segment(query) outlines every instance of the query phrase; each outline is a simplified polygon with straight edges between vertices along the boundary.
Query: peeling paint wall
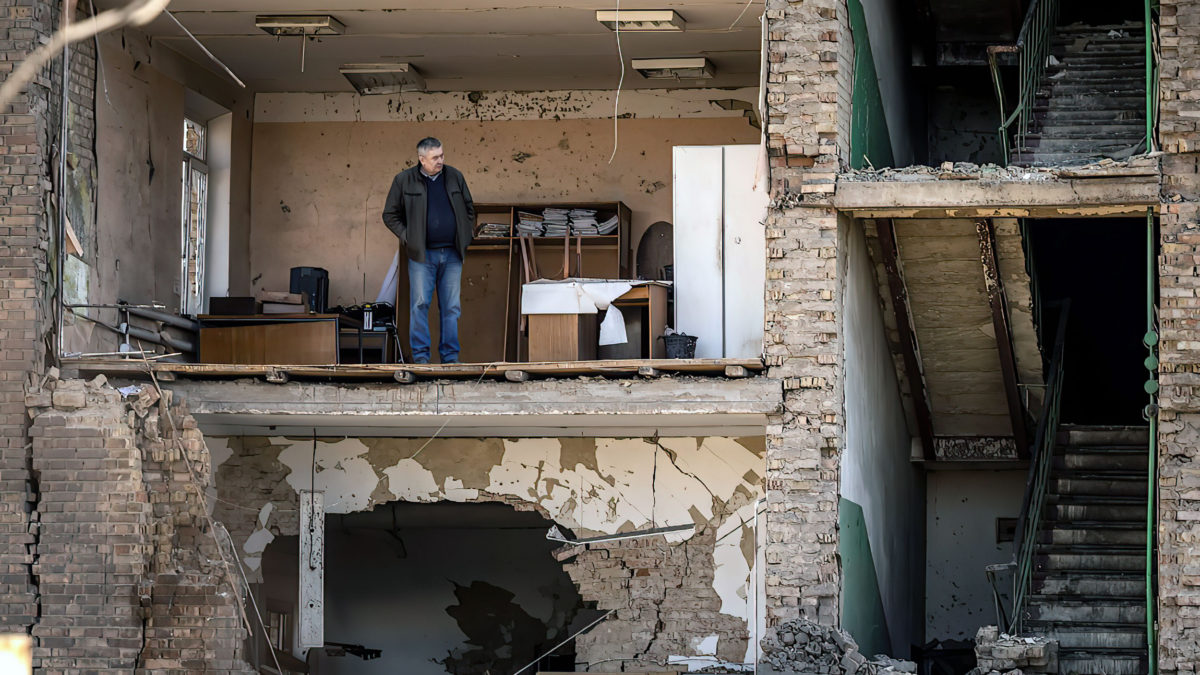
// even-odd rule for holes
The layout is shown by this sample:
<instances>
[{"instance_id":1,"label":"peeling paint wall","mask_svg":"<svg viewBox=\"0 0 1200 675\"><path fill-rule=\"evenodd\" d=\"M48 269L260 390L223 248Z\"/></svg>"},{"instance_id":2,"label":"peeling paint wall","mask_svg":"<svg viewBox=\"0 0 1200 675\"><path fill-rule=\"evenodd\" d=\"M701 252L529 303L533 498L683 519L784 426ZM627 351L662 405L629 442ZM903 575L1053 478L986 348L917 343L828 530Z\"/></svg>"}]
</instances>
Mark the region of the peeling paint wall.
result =
<instances>
[{"instance_id":1,"label":"peeling paint wall","mask_svg":"<svg viewBox=\"0 0 1200 675\"><path fill-rule=\"evenodd\" d=\"M517 109L481 119L424 121L339 121L342 115L320 109L302 123L259 123L255 125L251 260L254 289L287 289L289 269L294 266L319 266L330 270L330 304L348 304L374 299L397 246L396 237L382 224L381 213L393 175L415 162L415 144L429 134L443 140L448 164L463 170L476 203L533 204L621 200L632 209L632 248L646 228L658 221L672 222L672 146L757 143L760 133L742 116L725 117L619 120L619 148L611 164L614 125L611 119L554 119L559 113ZM260 110L260 114L266 119L281 118Z\"/></svg>"},{"instance_id":2,"label":"peeling paint wall","mask_svg":"<svg viewBox=\"0 0 1200 675\"><path fill-rule=\"evenodd\" d=\"M580 644L581 660L609 658L664 666L669 656L697 656L692 639L718 635L716 658L740 664L751 654L747 625L755 604L750 584L754 549L754 504L763 493L764 439L707 437L647 439L586 438L482 439L323 439L316 443L315 486L324 491L327 513L353 513L387 502L503 501L522 509L534 509L581 537L676 525L695 525L697 529L623 543L594 546L575 557L568 567L585 600L599 602L599 608L623 610ZM312 439L233 437L207 439L215 461L225 456L217 470L217 517L229 526L248 566L260 576L263 551L275 537L296 534L298 491L308 487L314 472Z\"/></svg>"},{"instance_id":3,"label":"peeling paint wall","mask_svg":"<svg viewBox=\"0 0 1200 675\"><path fill-rule=\"evenodd\" d=\"M248 262L249 170L252 97L244 93L232 93L230 85L212 81L213 75L169 50L151 46L145 35L132 29L107 34L100 39L101 69L96 98L98 183L95 263L90 270L90 303L113 303L120 299L135 303L160 302L173 312L179 308L178 286L180 245L182 132L186 89L197 90L233 111L230 201L231 241L229 267L233 292L248 292ZM115 334L82 321L77 323L84 350L111 350L120 341ZM119 322L115 310L91 309L91 315L112 324Z\"/></svg>"}]
</instances>

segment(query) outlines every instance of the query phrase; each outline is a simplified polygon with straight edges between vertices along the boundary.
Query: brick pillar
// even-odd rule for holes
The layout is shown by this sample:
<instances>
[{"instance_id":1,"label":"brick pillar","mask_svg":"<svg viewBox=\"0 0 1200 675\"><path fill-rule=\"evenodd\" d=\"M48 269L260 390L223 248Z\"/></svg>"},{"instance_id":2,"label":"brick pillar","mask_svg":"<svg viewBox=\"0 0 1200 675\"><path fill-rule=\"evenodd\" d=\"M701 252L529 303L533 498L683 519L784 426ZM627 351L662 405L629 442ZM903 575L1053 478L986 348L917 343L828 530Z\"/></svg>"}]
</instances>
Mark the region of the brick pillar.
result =
<instances>
[{"instance_id":1,"label":"brick pillar","mask_svg":"<svg viewBox=\"0 0 1200 675\"><path fill-rule=\"evenodd\" d=\"M770 0L767 13L769 22L767 131L772 169L773 204L768 223L765 350L771 375L783 381L786 412L768 426L766 585L768 626L799 615L832 626L839 622L840 571L837 559L837 523L838 467L843 435L842 366L838 250L838 218L831 201L847 138L842 130L848 113L849 43L844 0L811 0L801 3Z\"/></svg>"},{"instance_id":2,"label":"brick pillar","mask_svg":"<svg viewBox=\"0 0 1200 675\"><path fill-rule=\"evenodd\" d=\"M74 380L54 382L55 389L30 396L35 407L33 466L39 475L38 554L34 569L39 584L41 613L32 632L39 642L34 651L36 670L46 672L121 669L132 673L144 647L141 590L148 575L147 554L150 549L150 507L142 478L143 461L136 434L127 421L126 407L115 389Z\"/></svg>"},{"instance_id":3,"label":"brick pillar","mask_svg":"<svg viewBox=\"0 0 1200 675\"><path fill-rule=\"evenodd\" d=\"M46 353L45 338L49 328L48 221L43 202L50 190L48 151L52 132L49 93L57 76L52 68L47 68L7 110L0 110L0 631L26 632L38 613L36 589L29 571L36 550L30 530L30 504L35 492L29 469L30 443L24 400L27 383L44 371ZM0 77L5 77L48 34L57 14L47 2L36 0L11 0L0 6Z\"/></svg>"},{"instance_id":4,"label":"brick pillar","mask_svg":"<svg viewBox=\"0 0 1200 675\"><path fill-rule=\"evenodd\" d=\"M1196 0L1162 0L1160 19L1160 142L1165 153L1162 165L1162 211L1160 216L1159 307L1161 328L1160 355L1160 393L1158 539L1158 575L1159 664L1161 673L1192 672L1200 668L1200 276L1197 272L1200 261L1200 103L1196 92L1200 90L1200 3Z\"/></svg>"}]
</instances>

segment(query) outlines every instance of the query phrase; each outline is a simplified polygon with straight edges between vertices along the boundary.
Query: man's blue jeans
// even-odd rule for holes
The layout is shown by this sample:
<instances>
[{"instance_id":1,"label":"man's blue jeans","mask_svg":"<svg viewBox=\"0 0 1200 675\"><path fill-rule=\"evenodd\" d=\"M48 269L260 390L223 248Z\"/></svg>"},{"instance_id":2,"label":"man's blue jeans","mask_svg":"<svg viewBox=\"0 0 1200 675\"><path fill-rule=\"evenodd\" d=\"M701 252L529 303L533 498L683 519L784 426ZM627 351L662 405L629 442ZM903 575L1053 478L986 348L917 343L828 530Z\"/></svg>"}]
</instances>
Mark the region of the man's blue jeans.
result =
<instances>
[{"instance_id":1,"label":"man's blue jeans","mask_svg":"<svg viewBox=\"0 0 1200 675\"><path fill-rule=\"evenodd\" d=\"M458 334L458 320L461 313L460 299L462 260L455 248L438 248L425 251L425 263L407 260L410 291L410 315L409 334L413 362L430 361L430 348L429 313L435 287L440 309L440 339L439 352L443 363L457 361L460 350Z\"/></svg>"}]
</instances>

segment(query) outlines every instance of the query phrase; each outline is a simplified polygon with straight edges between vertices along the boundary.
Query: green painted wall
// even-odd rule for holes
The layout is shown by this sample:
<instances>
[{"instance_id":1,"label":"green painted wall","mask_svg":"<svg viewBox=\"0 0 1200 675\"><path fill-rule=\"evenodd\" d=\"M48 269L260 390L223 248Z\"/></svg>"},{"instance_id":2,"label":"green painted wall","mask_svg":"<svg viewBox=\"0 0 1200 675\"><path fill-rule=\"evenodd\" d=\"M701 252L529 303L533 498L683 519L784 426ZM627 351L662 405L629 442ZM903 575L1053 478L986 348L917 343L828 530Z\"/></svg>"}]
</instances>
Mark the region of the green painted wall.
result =
<instances>
[{"instance_id":1,"label":"green painted wall","mask_svg":"<svg viewBox=\"0 0 1200 675\"><path fill-rule=\"evenodd\" d=\"M864 11L860 0L848 0L849 17L854 47L854 72L851 109L850 166L854 169L864 168L869 164L877 168L894 165L890 138L867 29Z\"/></svg>"},{"instance_id":2,"label":"green painted wall","mask_svg":"<svg viewBox=\"0 0 1200 675\"><path fill-rule=\"evenodd\" d=\"M839 498L839 553L842 565L842 628L850 633L858 643L860 653L869 657L876 654L893 654L884 609L862 507L854 502Z\"/></svg>"}]
</instances>

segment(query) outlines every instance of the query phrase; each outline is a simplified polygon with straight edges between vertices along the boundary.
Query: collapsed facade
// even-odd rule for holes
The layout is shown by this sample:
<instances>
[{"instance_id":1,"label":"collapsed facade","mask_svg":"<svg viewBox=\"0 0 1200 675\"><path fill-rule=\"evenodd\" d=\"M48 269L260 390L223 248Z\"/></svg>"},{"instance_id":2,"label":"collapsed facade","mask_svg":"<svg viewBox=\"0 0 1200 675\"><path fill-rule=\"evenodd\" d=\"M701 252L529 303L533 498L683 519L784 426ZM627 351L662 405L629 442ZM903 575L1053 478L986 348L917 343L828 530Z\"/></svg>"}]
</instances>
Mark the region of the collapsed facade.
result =
<instances>
[{"instance_id":1,"label":"collapsed facade","mask_svg":"<svg viewBox=\"0 0 1200 675\"><path fill-rule=\"evenodd\" d=\"M1198 175L1192 88L1200 6L1164 0L1152 10L1049 3L768 2L740 23L741 2L679 8L694 36L713 35L717 80L660 88L644 80L614 100L610 73L583 65L612 33L564 27L597 7L463 7L459 18L421 8L346 7L347 35L297 39L309 51L306 76L252 23L255 15L300 11L271 1L252 8L176 2L171 11L250 85L240 89L166 19L79 42L46 69L3 114L0 225L4 543L3 630L32 635L38 672L133 670L172 672L436 672L753 670L774 663L761 654L804 620L846 630L862 655L885 654L960 673L978 665L1064 673L1190 672L1200 656L1195 393ZM416 139L442 137L480 204L626 203L635 235L665 220L684 233L675 147L762 145L770 202L762 228L761 349L675 363L662 359L528 363L516 316L480 299L471 365L210 365L161 319L116 308L121 302L190 318L212 298L277 289L293 264L330 268L330 295L347 305L370 300L396 246L378 219L387 181ZM380 59L399 35L428 52L427 91L384 97L348 93L337 59ZM6 64L22 59L59 24L57 3L17 0L0 19ZM490 54L454 62L463 42L524 35L542 11L558 35ZM1004 652L986 626L1050 639L1035 656ZM514 278L512 268L466 275L481 295ZM196 208L196 173L207 190L207 235L193 237ZM630 32L622 58L660 56L659 47ZM400 18L447 33L438 41L386 23ZM207 153L188 145L188 119L203 128ZM736 288L740 269L724 267L720 288Z\"/></svg>"}]
</instances>

